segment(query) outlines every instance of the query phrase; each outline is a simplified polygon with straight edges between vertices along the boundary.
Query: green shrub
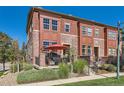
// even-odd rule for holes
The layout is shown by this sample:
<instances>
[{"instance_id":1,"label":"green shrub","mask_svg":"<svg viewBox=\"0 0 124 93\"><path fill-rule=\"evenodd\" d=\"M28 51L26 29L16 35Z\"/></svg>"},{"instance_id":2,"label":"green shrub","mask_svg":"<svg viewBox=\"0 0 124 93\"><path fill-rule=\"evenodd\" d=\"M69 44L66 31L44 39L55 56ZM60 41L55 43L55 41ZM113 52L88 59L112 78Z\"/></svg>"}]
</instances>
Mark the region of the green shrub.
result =
<instances>
[{"instance_id":1,"label":"green shrub","mask_svg":"<svg viewBox=\"0 0 124 93\"><path fill-rule=\"evenodd\" d=\"M111 72L115 72L116 71L116 67L114 65L110 64L107 70Z\"/></svg>"},{"instance_id":2,"label":"green shrub","mask_svg":"<svg viewBox=\"0 0 124 93\"><path fill-rule=\"evenodd\" d=\"M87 64L87 62L88 61L79 59L73 63L73 70L75 73L79 73L79 74L83 73L84 68Z\"/></svg>"},{"instance_id":3,"label":"green shrub","mask_svg":"<svg viewBox=\"0 0 124 93\"><path fill-rule=\"evenodd\" d=\"M100 67L104 70L107 70L110 64L104 64Z\"/></svg>"},{"instance_id":4,"label":"green shrub","mask_svg":"<svg viewBox=\"0 0 124 93\"><path fill-rule=\"evenodd\" d=\"M10 68L10 72L13 73L17 72L17 65L18 64L15 63L11 64Z\"/></svg>"},{"instance_id":5,"label":"green shrub","mask_svg":"<svg viewBox=\"0 0 124 93\"><path fill-rule=\"evenodd\" d=\"M0 76L1 76L5 73L3 71L0 71Z\"/></svg>"},{"instance_id":6,"label":"green shrub","mask_svg":"<svg viewBox=\"0 0 124 93\"><path fill-rule=\"evenodd\" d=\"M33 68L32 64L27 63L23 63L23 70L25 71L33 69Z\"/></svg>"},{"instance_id":7,"label":"green shrub","mask_svg":"<svg viewBox=\"0 0 124 93\"><path fill-rule=\"evenodd\" d=\"M60 78L68 78L69 74L69 66L68 65L64 63L60 63L59 66L58 73Z\"/></svg>"},{"instance_id":8,"label":"green shrub","mask_svg":"<svg viewBox=\"0 0 124 93\"><path fill-rule=\"evenodd\" d=\"M30 70L19 73L17 77L17 83L21 84L24 83L28 83L41 81L50 80L58 79L59 77L57 71L52 69L43 69L39 70Z\"/></svg>"},{"instance_id":9,"label":"green shrub","mask_svg":"<svg viewBox=\"0 0 124 93\"><path fill-rule=\"evenodd\" d=\"M102 67L103 70L106 70L112 72L116 71L116 67L112 64L103 64Z\"/></svg>"},{"instance_id":10,"label":"green shrub","mask_svg":"<svg viewBox=\"0 0 124 93\"><path fill-rule=\"evenodd\" d=\"M73 68L73 65L72 64L68 64L69 73L70 72L71 72Z\"/></svg>"}]
</instances>

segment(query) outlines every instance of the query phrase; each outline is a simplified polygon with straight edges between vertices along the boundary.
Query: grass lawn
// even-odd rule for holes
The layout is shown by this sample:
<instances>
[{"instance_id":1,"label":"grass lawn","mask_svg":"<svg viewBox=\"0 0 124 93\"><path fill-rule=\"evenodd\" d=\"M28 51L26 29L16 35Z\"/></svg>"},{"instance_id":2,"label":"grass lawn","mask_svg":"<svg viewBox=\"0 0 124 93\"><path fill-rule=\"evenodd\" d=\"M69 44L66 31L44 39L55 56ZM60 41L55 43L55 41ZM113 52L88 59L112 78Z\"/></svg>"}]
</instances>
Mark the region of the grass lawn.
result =
<instances>
[{"instance_id":1,"label":"grass lawn","mask_svg":"<svg viewBox=\"0 0 124 93\"><path fill-rule=\"evenodd\" d=\"M124 86L124 76L121 76L119 80L115 79L114 77L110 78L100 79L92 80L82 81L74 83L70 83L59 85L62 86Z\"/></svg>"}]
</instances>

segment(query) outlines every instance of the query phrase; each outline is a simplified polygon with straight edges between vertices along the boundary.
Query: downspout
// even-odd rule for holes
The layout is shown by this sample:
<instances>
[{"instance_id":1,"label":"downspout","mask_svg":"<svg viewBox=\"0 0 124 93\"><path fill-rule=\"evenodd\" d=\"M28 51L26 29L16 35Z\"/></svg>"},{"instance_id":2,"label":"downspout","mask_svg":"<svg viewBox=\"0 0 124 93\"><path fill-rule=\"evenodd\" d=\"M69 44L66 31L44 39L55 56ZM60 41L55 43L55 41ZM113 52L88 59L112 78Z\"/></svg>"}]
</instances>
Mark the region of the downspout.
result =
<instances>
[{"instance_id":1,"label":"downspout","mask_svg":"<svg viewBox=\"0 0 124 93\"><path fill-rule=\"evenodd\" d=\"M78 32L77 30L78 34L77 33L78 36L78 57L80 57L80 22L78 20L77 25Z\"/></svg>"},{"instance_id":2,"label":"downspout","mask_svg":"<svg viewBox=\"0 0 124 93\"><path fill-rule=\"evenodd\" d=\"M40 54L41 50L40 43L41 45L40 41L41 37L40 39L40 12L38 12L38 17L39 25L38 23L39 27L39 66L40 64Z\"/></svg>"}]
</instances>

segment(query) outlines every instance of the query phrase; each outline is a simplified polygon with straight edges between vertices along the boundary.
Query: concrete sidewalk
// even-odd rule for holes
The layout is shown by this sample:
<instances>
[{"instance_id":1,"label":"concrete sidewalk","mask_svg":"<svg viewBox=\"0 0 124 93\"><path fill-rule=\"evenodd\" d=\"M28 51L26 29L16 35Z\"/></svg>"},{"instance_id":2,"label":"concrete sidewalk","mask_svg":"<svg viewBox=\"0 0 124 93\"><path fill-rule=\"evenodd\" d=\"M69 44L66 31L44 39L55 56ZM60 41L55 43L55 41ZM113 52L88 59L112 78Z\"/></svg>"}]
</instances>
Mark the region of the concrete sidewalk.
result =
<instances>
[{"instance_id":1,"label":"concrete sidewalk","mask_svg":"<svg viewBox=\"0 0 124 93\"><path fill-rule=\"evenodd\" d=\"M62 84L76 82L89 80L100 79L110 77L115 77L116 75L116 73L110 73L108 74L95 75L89 76L77 77L65 79L61 79L57 80L47 81L35 83L25 84L20 85L22 86L49 86ZM124 73L120 73L120 75L124 75Z\"/></svg>"}]
</instances>

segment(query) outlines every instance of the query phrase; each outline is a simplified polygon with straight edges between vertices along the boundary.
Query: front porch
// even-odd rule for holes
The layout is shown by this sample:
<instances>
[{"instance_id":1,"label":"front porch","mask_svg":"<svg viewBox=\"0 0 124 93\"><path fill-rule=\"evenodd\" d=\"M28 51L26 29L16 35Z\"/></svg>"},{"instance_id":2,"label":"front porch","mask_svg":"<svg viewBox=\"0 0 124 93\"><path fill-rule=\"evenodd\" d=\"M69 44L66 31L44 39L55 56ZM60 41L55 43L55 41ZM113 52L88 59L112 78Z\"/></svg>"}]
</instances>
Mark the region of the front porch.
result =
<instances>
[{"instance_id":1,"label":"front porch","mask_svg":"<svg viewBox=\"0 0 124 93\"><path fill-rule=\"evenodd\" d=\"M73 61L74 61L75 57L74 54L69 53L71 52L70 45L64 44L63 45L57 44L53 44L55 45L51 45L45 48L44 49L40 54L40 55L39 59L35 58L35 65L46 67L51 66L56 66L61 63L64 62L65 63L69 63Z\"/></svg>"}]
</instances>

